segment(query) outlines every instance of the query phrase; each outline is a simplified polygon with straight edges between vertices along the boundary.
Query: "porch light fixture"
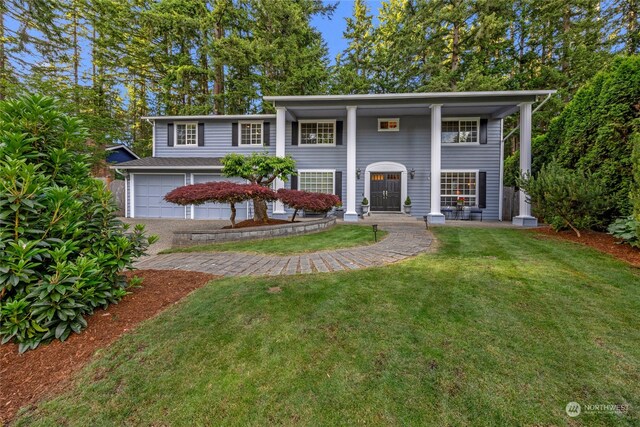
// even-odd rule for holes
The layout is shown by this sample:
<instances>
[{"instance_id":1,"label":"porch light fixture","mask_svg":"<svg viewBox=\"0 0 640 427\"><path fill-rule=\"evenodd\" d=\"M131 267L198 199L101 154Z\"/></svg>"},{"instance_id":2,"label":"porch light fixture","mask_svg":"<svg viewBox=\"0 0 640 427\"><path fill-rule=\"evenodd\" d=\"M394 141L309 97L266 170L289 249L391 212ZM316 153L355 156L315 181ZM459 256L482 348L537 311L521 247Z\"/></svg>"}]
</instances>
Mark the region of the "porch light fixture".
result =
<instances>
[{"instance_id":1,"label":"porch light fixture","mask_svg":"<svg viewBox=\"0 0 640 427\"><path fill-rule=\"evenodd\" d=\"M356 175L357 179L360 179L361 177L361 170L362 169L358 168L356 170Z\"/></svg>"},{"instance_id":2,"label":"porch light fixture","mask_svg":"<svg viewBox=\"0 0 640 427\"><path fill-rule=\"evenodd\" d=\"M413 167L410 171L410 179L414 179L415 178L415 174L416 172L414 168Z\"/></svg>"}]
</instances>

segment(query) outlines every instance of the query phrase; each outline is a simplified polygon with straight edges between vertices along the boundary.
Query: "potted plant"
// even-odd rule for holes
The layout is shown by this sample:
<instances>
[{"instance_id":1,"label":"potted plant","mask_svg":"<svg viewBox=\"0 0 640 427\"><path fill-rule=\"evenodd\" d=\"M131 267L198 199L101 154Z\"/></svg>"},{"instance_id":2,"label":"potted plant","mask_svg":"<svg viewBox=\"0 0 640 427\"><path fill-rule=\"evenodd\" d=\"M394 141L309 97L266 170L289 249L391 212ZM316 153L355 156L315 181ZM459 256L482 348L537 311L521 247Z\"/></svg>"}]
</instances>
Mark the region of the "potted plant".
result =
<instances>
[{"instance_id":1,"label":"potted plant","mask_svg":"<svg viewBox=\"0 0 640 427\"><path fill-rule=\"evenodd\" d=\"M407 196L404 203L404 212L407 214L411 214L411 200L409 196Z\"/></svg>"},{"instance_id":2,"label":"potted plant","mask_svg":"<svg viewBox=\"0 0 640 427\"><path fill-rule=\"evenodd\" d=\"M365 196L362 200L361 204L362 206L362 212L363 216L369 214L369 202L367 198Z\"/></svg>"}]
</instances>

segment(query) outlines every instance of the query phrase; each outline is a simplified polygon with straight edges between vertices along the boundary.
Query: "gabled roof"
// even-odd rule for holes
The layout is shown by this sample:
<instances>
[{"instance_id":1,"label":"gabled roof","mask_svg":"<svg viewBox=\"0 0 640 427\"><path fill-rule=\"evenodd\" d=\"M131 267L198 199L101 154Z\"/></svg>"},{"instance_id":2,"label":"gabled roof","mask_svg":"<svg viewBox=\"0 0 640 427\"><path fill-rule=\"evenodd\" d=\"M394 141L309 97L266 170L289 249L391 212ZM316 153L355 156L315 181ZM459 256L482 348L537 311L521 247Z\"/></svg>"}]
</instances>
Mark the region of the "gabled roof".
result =
<instances>
[{"instance_id":1,"label":"gabled roof","mask_svg":"<svg viewBox=\"0 0 640 427\"><path fill-rule=\"evenodd\" d=\"M148 157L121 163L110 167L113 169L174 169L191 170L195 169L212 170L218 170L222 168L221 158L191 157Z\"/></svg>"},{"instance_id":2,"label":"gabled roof","mask_svg":"<svg viewBox=\"0 0 640 427\"><path fill-rule=\"evenodd\" d=\"M130 155L136 159L140 159L140 157L129 148L126 146L122 144L119 144L115 145L109 146L105 148L105 151L115 151L120 149L125 151L130 154Z\"/></svg>"}]
</instances>

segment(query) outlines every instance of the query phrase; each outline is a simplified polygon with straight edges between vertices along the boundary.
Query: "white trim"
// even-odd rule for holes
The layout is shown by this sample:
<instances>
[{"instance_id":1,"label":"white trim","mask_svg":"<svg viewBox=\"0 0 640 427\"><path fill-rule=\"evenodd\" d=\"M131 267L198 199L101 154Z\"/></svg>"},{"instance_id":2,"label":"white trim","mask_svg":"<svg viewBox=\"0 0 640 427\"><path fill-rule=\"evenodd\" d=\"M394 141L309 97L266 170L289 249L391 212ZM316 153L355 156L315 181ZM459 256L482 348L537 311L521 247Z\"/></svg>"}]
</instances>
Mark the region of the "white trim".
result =
<instances>
[{"instance_id":1,"label":"white trim","mask_svg":"<svg viewBox=\"0 0 640 427\"><path fill-rule=\"evenodd\" d=\"M152 124L152 157L155 157L156 155L156 124L155 120L152 120L148 119L146 120Z\"/></svg>"},{"instance_id":2,"label":"white trim","mask_svg":"<svg viewBox=\"0 0 640 427\"><path fill-rule=\"evenodd\" d=\"M441 145L449 147L450 146L475 146L480 145L480 117L476 116L469 117L441 117L441 123L445 121L458 121L458 133L460 133L460 121L475 121L477 128L477 140L470 142L459 142L455 143L449 142L445 142L441 141ZM441 136L442 134L442 127L441 129Z\"/></svg>"},{"instance_id":3,"label":"white trim","mask_svg":"<svg viewBox=\"0 0 640 427\"><path fill-rule=\"evenodd\" d=\"M498 215L498 220L503 222L503 201L504 193L503 189L504 185L504 142L503 138L504 124L504 119L500 119L500 154L499 177L499 192Z\"/></svg>"},{"instance_id":4,"label":"white trim","mask_svg":"<svg viewBox=\"0 0 640 427\"><path fill-rule=\"evenodd\" d=\"M264 120L245 120L238 122L238 146L253 147L260 146L264 146ZM242 143L242 124L250 124L248 125L256 124L260 124L260 138L259 143Z\"/></svg>"},{"instance_id":5,"label":"white trim","mask_svg":"<svg viewBox=\"0 0 640 427\"><path fill-rule=\"evenodd\" d=\"M300 179L300 175L304 173L331 173L332 175L332 193L330 193L335 195L335 174L336 170L334 169L297 169L297 175ZM298 179L298 189L300 190L301 181L302 180Z\"/></svg>"},{"instance_id":6,"label":"white trim","mask_svg":"<svg viewBox=\"0 0 640 427\"><path fill-rule=\"evenodd\" d=\"M198 121L183 121L181 122L175 122L173 127L174 137L174 144L172 148L187 148L198 147ZM177 129L179 125L195 125L196 131L195 136L196 136L195 140L195 144L178 144ZM186 138L185 141L186 143Z\"/></svg>"},{"instance_id":7,"label":"white trim","mask_svg":"<svg viewBox=\"0 0 640 427\"><path fill-rule=\"evenodd\" d=\"M187 180L187 173L150 173L144 172L146 173L130 173L132 183L131 194L132 201L131 206L132 214L131 218L135 218L135 198L134 191L135 193L134 176L137 175L180 175L184 176L184 181L186 186ZM184 209L183 219L187 219L187 207L185 204Z\"/></svg>"},{"instance_id":8,"label":"white trim","mask_svg":"<svg viewBox=\"0 0 640 427\"><path fill-rule=\"evenodd\" d=\"M267 120L276 118L276 114L248 114L244 115L203 115L181 116L144 116L140 119L151 120L222 120L240 120L244 119L251 120Z\"/></svg>"},{"instance_id":9,"label":"white trim","mask_svg":"<svg viewBox=\"0 0 640 427\"><path fill-rule=\"evenodd\" d=\"M276 157L284 158L286 152L285 148L286 142L286 116L287 112L286 108L278 107L276 110L276 141L275 153ZM272 205L272 210L274 215L286 215L285 205L280 200L276 200ZM285 186L284 182L281 178L276 178L273 183L273 189L277 191Z\"/></svg>"},{"instance_id":10,"label":"white trim","mask_svg":"<svg viewBox=\"0 0 640 427\"><path fill-rule=\"evenodd\" d=\"M192 204L189 206L191 207L190 212L190 219L195 219L194 216L195 210L195 206L196 205ZM194 180L194 173L190 173L190 185L192 185L195 183Z\"/></svg>"},{"instance_id":11,"label":"white trim","mask_svg":"<svg viewBox=\"0 0 640 427\"><path fill-rule=\"evenodd\" d=\"M480 169L441 169L441 175L444 173L474 173L476 182L475 201L477 207L479 196L479 188L478 183L479 179L479 175ZM441 197L453 197L458 195L443 195L440 189L440 205L442 206ZM459 195L459 197L464 197L470 195Z\"/></svg>"},{"instance_id":12,"label":"white trim","mask_svg":"<svg viewBox=\"0 0 640 427\"><path fill-rule=\"evenodd\" d=\"M519 103L520 111L520 171L522 174L526 174L530 173L531 167L531 139L532 117L532 102L525 102L520 104ZM527 196L523 189L520 189L519 212L517 218L532 219L531 210L531 205L526 201Z\"/></svg>"},{"instance_id":13,"label":"white trim","mask_svg":"<svg viewBox=\"0 0 640 427\"><path fill-rule=\"evenodd\" d=\"M430 204L429 221L433 223L442 223L445 221L441 211L441 199L440 195L441 179L441 152L442 148L441 137L441 131L442 117L441 112L442 104L433 104L431 107L431 139L430 143L431 167Z\"/></svg>"},{"instance_id":14,"label":"white trim","mask_svg":"<svg viewBox=\"0 0 640 427\"><path fill-rule=\"evenodd\" d=\"M223 166L177 166L165 166L161 165L155 166L124 166L120 164L118 165L113 165L108 168L113 169L120 170L118 169L127 170L156 170L160 169L179 170L222 170Z\"/></svg>"},{"instance_id":15,"label":"white trim","mask_svg":"<svg viewBox=\"0 0 640 427\"><path fill-rule=\"evenodd\" d=\"M369 201L371 205L370 189L371 173L386 173L401 172L401 194L399 210L397 211L401 212L408 193L408 175L406 166L400 163L385 161L373 163L366 166L364 176L364 195Z\"/></svg>"},{"instance_id":16,"label":"white trim","mask_svg":"<svg viewBox=\"0 0 640 427\"><path fill-rule=\"evenodd\" d=\"M337 137L337 125L336 127L337 119L306 119L304 120L298 120L298 146L311 147L336 147ZM333 124L333 143L331 144L321 143L323 144L306 144L302 142L302 123L314 123L318 124L325 123L329 123Z\"/></svg>"},{"instance_id":17,"label":"white trim","mask_svg":"<svg viewBox=\"0 0 640 427\"><path fill-rule=\"evenodd\" d=\"M401 118L398 117L394 118L378 118L377 121L377 131L380 132L399 132L400 128L400 119ZM397 126L398 127L394 128L381 129L380 125L382 124L380 123L385 121L389 122L393 121L397 121Z\"/></svg>"},{"instance_id":18,"label":"white trim","mask_svg":"<svg viewBox=\"0 0 640 427\"><path fill-rule=\"evenodd\" d=\"M128 174L126 174L125 176L124 174L125 190L125 202L124 217L127 218L129 217L129 204L128 195L129 197L128 190Z\"/></svg>"},{"instance_id":19,"label":"white trim","mask_svg":"<svg viewBox=\"0 0 640 427\"><path fill-rule=\"evenodd\" d=\"M417 99L440 98L457 98L480 97L519 96L533 96L555 94L557 90L520 90L518 91L481 91L459 92L440 92L406 93L374 94L347 95L323 95L279 96L264 96L263 99L268 102L273 101L311 101L315 100L320 101L346 101L361 100L384 99Z\"/></svg>"}]
</instances>

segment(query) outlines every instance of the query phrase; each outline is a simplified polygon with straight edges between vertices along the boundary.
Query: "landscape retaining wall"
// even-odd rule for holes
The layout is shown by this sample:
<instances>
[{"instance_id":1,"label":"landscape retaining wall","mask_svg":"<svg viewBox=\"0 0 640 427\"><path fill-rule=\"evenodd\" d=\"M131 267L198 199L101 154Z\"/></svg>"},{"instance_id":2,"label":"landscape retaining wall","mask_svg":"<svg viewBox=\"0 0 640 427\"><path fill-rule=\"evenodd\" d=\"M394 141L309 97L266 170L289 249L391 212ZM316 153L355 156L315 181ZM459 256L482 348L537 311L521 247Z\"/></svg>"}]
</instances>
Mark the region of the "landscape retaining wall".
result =
<instances>
[{"instance_id":1,"label":"landscape retaining wall","mask_svg":"<svg viewBox=\"0 0 640 427\"><path fill-rule=\"evenodd\" d=\"M173 246L185 246L232 241L252 240L312 233L322 231L331 227L336 224L336 217L330 217L317 220L296 222L294 223L255 227L232 229L204 230L175 231L173 237Z\"/></svg>"}]
</instances>

